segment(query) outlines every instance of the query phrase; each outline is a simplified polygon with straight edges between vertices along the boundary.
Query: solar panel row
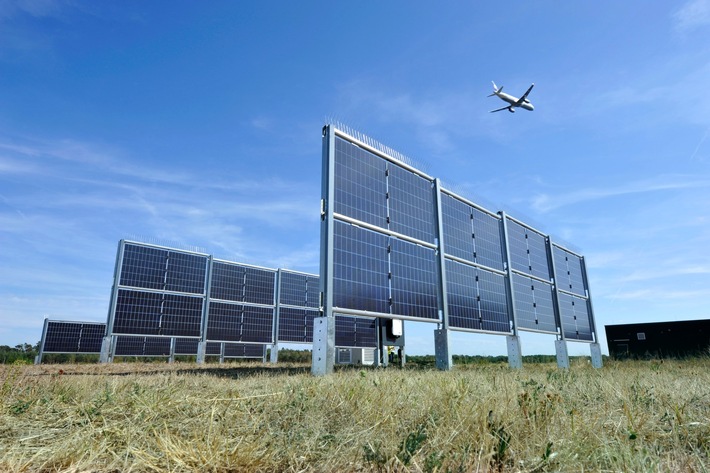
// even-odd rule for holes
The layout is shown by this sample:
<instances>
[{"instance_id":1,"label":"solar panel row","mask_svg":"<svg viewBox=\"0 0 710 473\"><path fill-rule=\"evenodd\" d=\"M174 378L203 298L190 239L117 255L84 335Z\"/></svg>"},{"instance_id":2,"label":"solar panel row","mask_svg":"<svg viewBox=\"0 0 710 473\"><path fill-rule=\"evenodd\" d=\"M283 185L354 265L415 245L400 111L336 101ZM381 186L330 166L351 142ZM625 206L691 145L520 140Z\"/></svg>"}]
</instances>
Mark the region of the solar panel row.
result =
<instances>
[{"instance_id":1,"label":"solar panel row","mask_svg":"<svg viewBox=\"0 0 710 473\"><path fill-rule=\"evenodd\" d=\"M317 275L287 270L278 270L213 259L209 255L137 242L120 241L117 262L117 284L114 288L115 295L109 316L109 335L148 337L192 337L196 345L200 339L212 342L271 344L280 342L313 343L313 320L320 312L320 281ZM376 330L373 325L370 333L366 333L366 326L358 325L359 333L355 340L350 333L339 335L350 344L344 346L376 346ZM274 319L279 322L274 331ZM344 331L349 326L342 325Z\"/></svg>"},{"instance_id":2,"label":"solar panel row","mask_svg":"<svg viewBox=\"0 0 710 473\"><path fill-rule=\"evenodd\" d=\"M102 341L106 331L106 323L52 320L46 320L43 332L41 346L41 353L66 354L100 354ZM114 351L114 356L149 356L196 355L198 348L198 339L192 338L179 338L128 336L117 336ZM265 344L249 344L208 342L206 355L245 358L262 358L265 352Z\"/></svg>"},{"instance_id":3,"label":"solar panel row","mask_svg":"<svg viewBox=\"0 0 710 473\"><path fill-rule=\"evenodd\" d=\"M519 330L538 331L576 340L595 341L594 324L582 257L551 243L549 237L531 227L502 213L493 213L451 192L438 188L436 180L391 157L368 142L362 142L331 126L325 134L324 169L329 170L325 175L324 200L330 213L323 223L332 222L332 237L323 242L323 257L332 262L332 281L326 281L326 290L332 293L332 311L421 320L447 324L452 330L479 331L512 334Z\"/></svg>"}]
</instances>

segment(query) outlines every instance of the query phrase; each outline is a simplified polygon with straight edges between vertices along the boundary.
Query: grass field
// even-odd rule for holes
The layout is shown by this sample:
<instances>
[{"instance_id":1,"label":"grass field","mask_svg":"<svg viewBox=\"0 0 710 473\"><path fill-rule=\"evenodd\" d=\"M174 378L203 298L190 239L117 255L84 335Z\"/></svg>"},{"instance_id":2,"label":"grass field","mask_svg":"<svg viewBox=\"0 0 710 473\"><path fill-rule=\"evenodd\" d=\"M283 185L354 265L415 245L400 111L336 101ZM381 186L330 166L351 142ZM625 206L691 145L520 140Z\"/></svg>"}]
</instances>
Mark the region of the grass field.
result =
<instances>
[{"instance_id":1,"label":"grass field","mask_svg":"<svg viewBox=\"0 0 710 473\"><path fill-rule=\"evenodd\" d=\"M417 369L341 369L331 376L312 378L309 366L245 364L233 365L151 364L0 366L0 471L17 472L201 471L210 472L253 471L420 471L440 472L505 471L641 471L704 472L710 470L710 359L691 361L645 361L609 362L599 371L580 361L564 372L549 364L528 365L516 372L503 365L473 365L446 372Z\"/></svg>"}]
</instances>

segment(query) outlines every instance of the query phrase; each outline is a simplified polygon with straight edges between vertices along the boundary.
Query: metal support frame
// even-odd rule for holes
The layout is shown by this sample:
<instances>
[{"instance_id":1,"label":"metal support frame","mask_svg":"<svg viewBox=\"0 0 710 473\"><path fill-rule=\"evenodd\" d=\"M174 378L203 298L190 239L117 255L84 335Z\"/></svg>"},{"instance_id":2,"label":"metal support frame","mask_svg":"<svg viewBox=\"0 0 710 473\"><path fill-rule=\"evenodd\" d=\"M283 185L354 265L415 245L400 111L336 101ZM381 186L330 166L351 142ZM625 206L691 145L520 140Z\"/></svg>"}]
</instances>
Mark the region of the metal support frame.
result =
<instances>
[{"instance_id":1,"label":"metal support frame","mask_svg":"<svg viewBox=\"0 0 710 473\"><path fill-rule=\"evenodd\" d=\"M321 214L321 248L320 277L319 281L321 314L324 316L314 318L312 361L311 371L313 375L320 376L332 373L335 362L335 320L333 312L333 277L334 263L333 259L334 235L334 219L333 215L334 189L334 159L327 158L334 155L335 145L335 134L331 126L325 126L323 130Z\"/></svg>"},{"instance_id":2,"label":"metal support frame","mask_svg":"<svg viewBox=\"0 0 710 473\"><path fill-rule=\"evenodd\" d=\"M207 345L207 330L209 317L210 299L213 265L213 256L209 255L207 258L205 280L204 286L205 290L203 301L202 316L200 331L200 339L197 352L196 361L197 364L204 364L205 360Z\"/></svg>"},{"instance_id":3,"label":"metal support frame","mask_svg":"<svg viewBox=\"0 0 710 473\"><path fill-rule=\"evenodd\" d=\"M176 337L171 337L170 350L170 351L169 357L167 362L171 364L175 362L175 357L176 341Z\"/></svg>"},{"instance_id":4,"label":"metal support frame","mask_svg":"<svg viewBox=\"0 0 710 473\"><path fill-rule=\"evenodd\" d=\"M335 317L325 316L314 318L313 342L312 361L312 374L318 376L329 374L333 372L335 360Z\"/></svg>"},{"instance_id":5,"label":"metal support frame","mask_svg":"<svg viewBox=\"0 0 710 473\"><path fill-rule=\"evenodd\" d=\"M35 364L41 364L43 356L49 320L45 317L43 325L43 328L41 340L38 353L35 359Z\"/></svg>"},{"instance_id":6,"label":"metal support frame","mask_svg":"<svg viewBox=\"0 0 710 473\"><path fill-rule=\"evenodd\" d=\"M441 323L439 328L435 330L435 351L436 365L437 369L445 371L451 370L453 366L453 362L452 355L449 348L449 325L446 274L444 237L442 213L441 190L441 184L438 178L434 180L435 206L434 210L436 217L436 241L438 242L437 255L438 287L438 307Z\"/></svg>"},{"instance_id":7,"label":"metal support frame","mask_svg":"<svg viewBox=\"0 0 710 473\"><path fill-rule=\"evenodd\" d=\"M520 339L518 335L517 316L515 306L515 298L512 277L513 273L511 263L511 258L509 244L507 222L507 216L505 212L500 211L501 219L502 242L504 246L504 251L506 275L505 279L508 295L508 311L509 319L513 334L507 336L508 362L510 367L514 369L522 369L522 354L520 344Z\"/></svg>"},{"instance_id":8,"label":"metal support frame","mask_svg":"<svg viewBox=\"0 0 710 473\"><path fill-rule=\"evenodd\" d=\"M522 360L522 354L521 350L520 337L516 335L506 335L507 343L507 347L509 367L513 369L520 369L523 367Z\"/></svg>"},{"instance_id":9,"label":"metal support frame","mask_svg":"<svg viewBox=\"0 0 710 473\"><path fill-rule=\"evenodd\" d=\"M591 363L593 367L598 369L603 367L603 360L600 343L595 342L590 344Z\"/></svg>"},{"instance_id":10,"label":"metal support frame","mask_svg":"<svg viewBox=\"0 0 710 473\"><path fill-rule=\"evenodd\" d=\"M273 343L271 348L270 357L270 362L274 364L278 362L278 329L280 317L281 282L282 276L282 271L280 267L276 272L275 279L274 311L272 337Z\"/></svg>"},{"instance_id":11,"label":"metal support frame","mask_svg":"<svg viewBox=\"0 0 710 473\"><path fill-rule=\"evenodd\" d=\"M570 365L567 346L566 340L562 339L555 340L556 359L558 368L563 369L569 369Z\"/></svg>"},{"instance_id":12,"label":"metal support frame","mask_svg":"<svg viewBox=\"0 0 710 473\"><path fill-rule=\"evenodd\" d=\"M558 288L558 281L555 264L553 246L550 236L546 236L546 249L547 257L553 284L553 307L557 328L559 332L558 338L555 342L555 349L558 369L569 369L570 365L566 341L560 306Z\"/></svg>"},{"instance_id":13,"label":"metal support frame","mask_svg":"<svg viewBox=\"0 0 710 473\"><path fill-rule=\"evenodd\" d=\"M119 242L116 256L113 281L107 318L106 332L102 344L99 360L100 363L107 363L112 361L115 348L113 345L115 342L113 335L112 337L118 292L118 286L120 282L121 270L121 264L125 247L125 240L121 239Z\"/></svg>"}]
</instances>

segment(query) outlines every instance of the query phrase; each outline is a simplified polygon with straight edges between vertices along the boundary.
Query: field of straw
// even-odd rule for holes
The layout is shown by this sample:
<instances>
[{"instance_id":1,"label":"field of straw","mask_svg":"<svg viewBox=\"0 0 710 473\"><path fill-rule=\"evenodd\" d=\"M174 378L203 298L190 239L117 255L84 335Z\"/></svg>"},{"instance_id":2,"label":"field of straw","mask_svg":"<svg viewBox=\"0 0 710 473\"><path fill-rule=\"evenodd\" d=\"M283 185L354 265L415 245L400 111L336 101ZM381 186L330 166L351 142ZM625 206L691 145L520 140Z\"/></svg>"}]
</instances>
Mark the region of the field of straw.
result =
<instances>
[{"instance_id":1,"label":"field of straw","mask_svg":"<svg viewBox=\"0 0 710 473\"><path fill-rule=\"evenodd\" d=\"M457 368L450 372L415 369L341 369L329 377L311 377L308 365L238 365L151 364L0 366L0 472L90 472L385 471L466 472L632 471L705 472L710 470L710 359L694 361L647 361L609 362L599 371L580 361L564 372L551 365L531 364L516 372L505 365L480 365Z\"/></svg>"}]
</instances>

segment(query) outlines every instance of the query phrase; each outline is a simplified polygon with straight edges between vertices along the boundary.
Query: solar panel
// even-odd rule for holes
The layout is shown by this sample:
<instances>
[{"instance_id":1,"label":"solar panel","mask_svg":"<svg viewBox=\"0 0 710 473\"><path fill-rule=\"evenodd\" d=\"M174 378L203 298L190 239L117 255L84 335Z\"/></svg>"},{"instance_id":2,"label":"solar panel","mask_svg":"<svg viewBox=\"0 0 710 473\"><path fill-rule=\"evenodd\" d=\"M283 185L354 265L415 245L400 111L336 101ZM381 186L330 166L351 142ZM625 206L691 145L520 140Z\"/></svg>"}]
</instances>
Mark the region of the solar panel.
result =
<instances>
[{"instance_id":1,"label":"solar panel","mask_svg":"<svg viewBox=\"0 0 710 473\"><path fill-rule=\"evenodd\" d=\"M124 246L120 280L120 286L148 289L199 294L203 295L207 265L207 256L188 253L176 250L154 247L150 247L127 242Z\"/></svg>"},{"instance_id":2,"label":"solar panel","mask_svg":"<svg viewBox=\"0 0 710 473\"><path fill-rule=\"evenodd\" d=\"M176 338L175 341L174 355L196 355L198 351L199 339L193 338Z\"/></svg>"},{"instance_id":3,"label":"solar panel","mask_svg":"<svg viewBox=\"0 0 710 473\"><path fill-rule=\"evenodd\" d=\"M334 175L335 183L335 189L334 212L383 228L387 228L387 184L386 180L387 166L385 161L369 152L337 137L335 141L336 154Z\"/></svg>"},{"instance_id":4,"label":"solar panel","mask_svg":"<svg viewBox=\"0 0 710 473\"><path fill-rule=\"evenodd\" d=\"M149 337L127 336L117 336L115 346L115 356L136 356L140 357L157 356L170 356L171 339L164 337Z\"/></svg>"},{"instance_id":5,"label":"solar panel","mask_svg":"<svg viewBox=\"0 0 710 473\"><path fill-rule=\"evenodd\" d=\"M124 289L118 289L112 334L151 335L191 337L199 337L202 314L203 297L199 297Z\"/></svg>"},{"instance_id":6,"label":"solar panel","mask_svg":"<svg viewBox=\"0 0 710 473\"><path fill-rule=\"evenodd\" d=\"M587 296L587 289L584 283L582 258L564 249L553 245L553 253L555 268L555 273L558 283L559 289L565 290L581 296Z\"/></svg>"},{"instance_id":7,"label":"solar panel","mask_svg":"<svg viewBox=\"0 0 710 473\"><path fill-rule=\"evenodd\" d=\"M335 320L335 343L337 347L359 348L373 348L377 347L377 327L378 329L377 319L373 318L354 317L337 314Z\"/></svg>"},{"instance_id":8,"label":"solar panel","mask_svg":"<svg viewBox=\"0 0 710 473\"><path fill-rule=\"evenodd\" d=\"M319 277L315 275L294 272L282 270L280 278L280 304L298 307L318 308L320 303L319 282Z\"/></svg>"},{"instance_id":9,"label":"solar panel","mask_svg":"<svg viewBox=\"0 0 710 473\"><path fill-rule=\"evenodd\" d=\"M333 303L335 307L356 309L381 313L389 313L389 293L388 242L389 238L385 235L342 222L335 221L333 293Z\"/></svg>"},{"instance_id":10,"label":"solar panel","mask_svg":"<svg viewBox=\"0 0 710 473\"><path fill-rule=\"evenodd\" d=\"M224 346L224 352L223 356L226 358L264 358L266 351L266 346L259 344L247 344L225 343Z\"/></svg>"},{"instance_id":11,"label":"solar panel","mask_svg":"<svg viewBox=\"0 0 710 473\"><path fill-rule=\"evenodd\" d=\"M447 293L449 320L451 328L507 333L511 332L508 312L507 291L504 276L488 271L447 259L446 264Z\"/></svg>"},{"instance_id":12,"label":"solar panel","mask_svg":"<svg viewBox=\"0 0 710 473\"><path fill-rule=\"evenodd\" d=\"M521 272L550 281L550 270L548 262L547 253L546 238L542 235L512 220L508 220L508 242L511 259L511 264L512 268Z\"/></svg>"},{"instance_id":13,"label":"solar panel","mask_svg":"<svg viewBox=\"0 0 710 473\"><path fill-rule=\"evenodd\" d=\"M387 163L387 172L389 219L389 230L430 243L435 242L435 208L433 183L412 172L391 163Z\"/></svg>"},{"instance_id":14,"label":"solar panel","mask_svg":"<svg viewBox=\"0 0 710 473\"><path fill-rule=\"evenodd\" d=\"M278 330L278 341L282 342L303 343L312 343L313 339L313 319L320 315L319 311L299 308L280 307Z\"/></svg>"},{"instance_id":15,"label":"solar panel","mask_svg":"<svg viewBox=\"0 0 710 473\"><path fill-rule=\"evenodd\" d=\"M524 329L554 333L558 333L555 315L552 285L535 279L517 274L513 274L513 282L515 294L516 317L519 330L526 330Z\"/></svg>"},{"instance_id":16,"label":"solar panel","mask_svg":"<svg viewBox=\"0 0 710 473\"><path fill-rule=\"evenodd\" d=\"M391 298L391 313L404 316L435 320L439 319L437 300L437 262L434 250L390 237Z\"/></svg>"},{"instance_id":17,"label":"solar panel","mask_svg":"<svg viewBox=\"0 0 710 473\"><path fill-rule=\"evenodd\" d=\"M47 327L44 337L42 352L47 353L86 354L93 354L100 353L102 341L106 330L106 324L102 323L79 322L65 321L55 321L47 320Z\"/></svg>"},{"instance_id":18,"label":"solar panel","mask_svg":"<svg viewBox=\"0 0 710 473\"><path fill-rule=\"evenodd\" d=\"M225 358L263 358L265 351L266 345L262 344L251 344L220 342L208 342L206 348L206 356L222 356ZM199 340L187 338L176 338L174 352L175 355L189 356L195 356L197 353Z\"/></svg>"},{"instance_id":19,"label":"solar panel","mask_svg":"<svg viewBox=\"0 0 710 473\"><path fill-rule=\"evenodd\" d=\"M589 311L588 301L582 298L563 293L559 293L559 300L562 324L564 332L565 338L575 340L579 340L592 341L594 337L592 333L591 319Z\"/></svg>"},{"instance_id":20,"label":"solar panel","mask_svg":"<svg viewBox=\"0 0 710 473\"><path fill-rule=\"evenodd\" d=\"M269 305L274 305L274 296L276 271L268 269L254 267L221 261L213 261L210 295L211 299Z\"/></svg>"},{"instance_id":21,"label":"solar panel","mask_svg":"<svg viewBox=\"0 0 710 473\"><path fill-rule=\"evenodd\" d=\"M274 308L270 307L252 306L244 304L239 304L210 301L207 328L207 339L213 341L227 341L250 342L272 343Z\"/></svg>"},{"instance_id":22,"label":"solar panel","mask_svg":"<svg viewBox=\"0 0 710 473\"><path fill-rule=\"evenodd\" d=\"M221 354L222 348L222 344L217 342L207 342L205 350L205 355L210 356L220 356Z\"/></svg>"},{"instance_id":23,"label":"solar panel","mask_svg":"<svg viewBox=\"0 0 710 473\"><path fill-rule=\"evenodd\" d=\"M499 270L504 270L504 262L502 248L502 243L499 218L482 211L444 192L441 199L442 205L442 220L446 254L468 261Z\"/></svg>"}]
</instances>

